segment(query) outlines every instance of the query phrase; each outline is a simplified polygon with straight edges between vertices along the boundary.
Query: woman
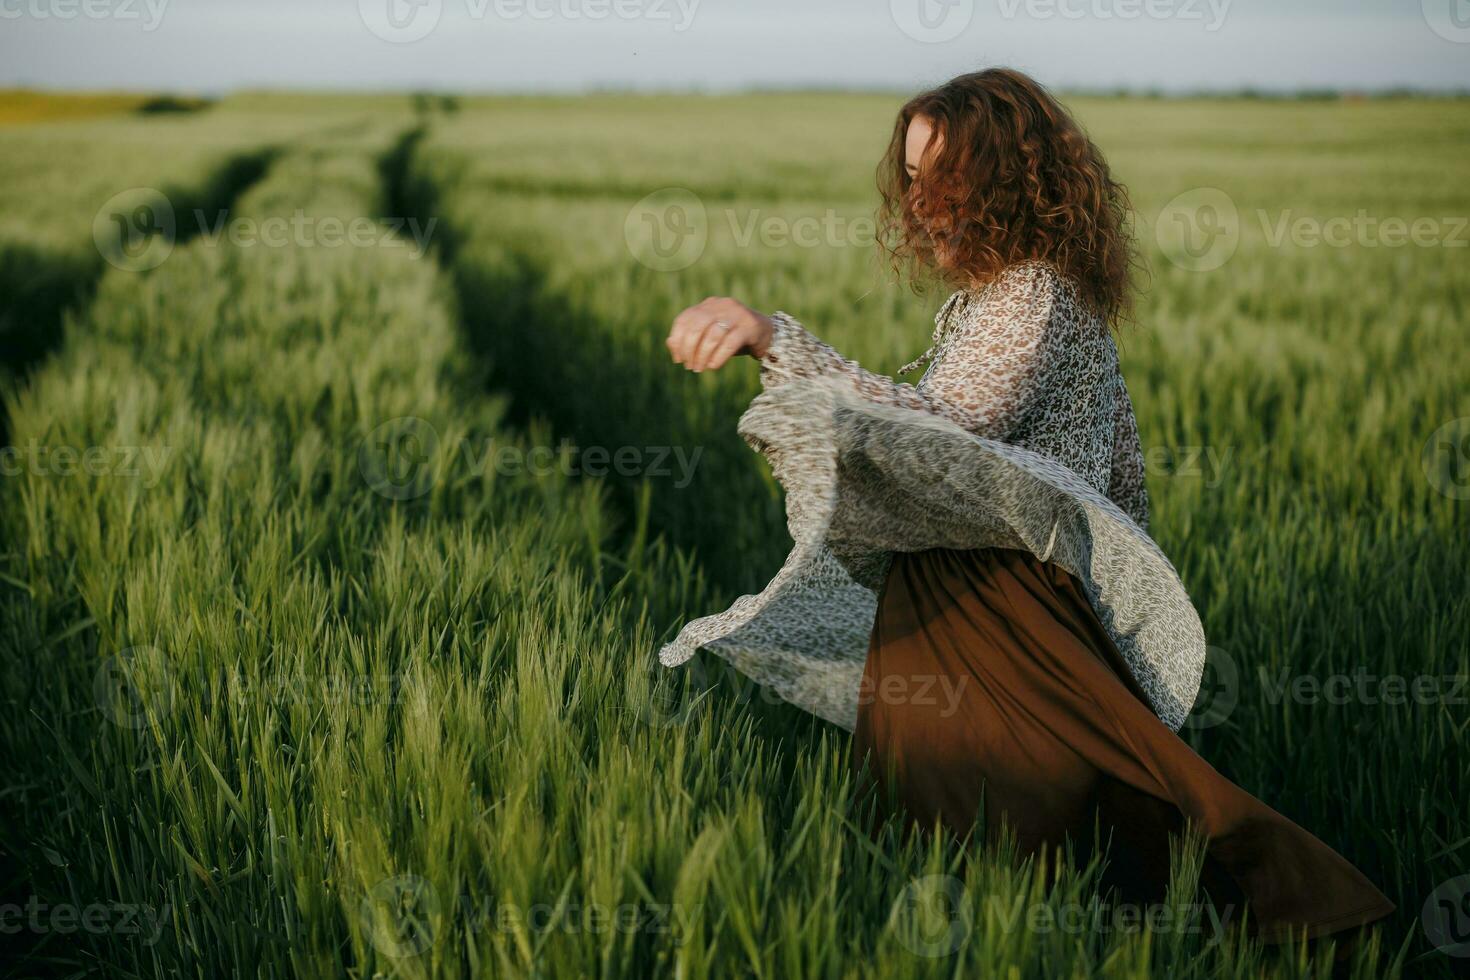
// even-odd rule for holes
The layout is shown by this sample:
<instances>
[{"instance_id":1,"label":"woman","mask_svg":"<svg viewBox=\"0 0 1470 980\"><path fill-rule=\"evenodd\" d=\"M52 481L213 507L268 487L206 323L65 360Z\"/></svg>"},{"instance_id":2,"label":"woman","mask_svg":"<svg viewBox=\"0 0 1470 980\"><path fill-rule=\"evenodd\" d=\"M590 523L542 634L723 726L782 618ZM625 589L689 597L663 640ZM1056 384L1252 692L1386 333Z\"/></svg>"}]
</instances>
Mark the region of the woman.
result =
<instances>
[{"instance_id":1,"label":"woman","mask_svg":"<svg viewBox=\"0 0 1470 980\"><path fill-rule=\"evenodd\" d=\"M1161 900L1169 872L1169 840L1191 821L1207 840L1203 885L1226 910L1248 906L1252 934L1267 940L1320 936L1374 922L1395 908L1365 877L1323 843L1219 775L1176 735L1198 691L1205 647L1197 616L1174 570L1147 535L1148 508L1137 428L1110 331L1128 312L1132 246L1125 229L1129 203L1096 148L1048 92L1018 71L989 70L955 79L902 107L881 173L890 249L959 287L937 315L933 347L904 371L929 364L917 385L897 383L848 361L785 314L763 315L730 298L710 299L679 314L667 341L673 358L693 371L716 370L741 352L758 359L764 391L741 420L741 434L768 458L786 490L793 554L762 595L742 597L728 612L689 623L661 658L675 665L707 646L795 703L854 730L854 757L913 821L968 832L978 821L989 839L1008 824L1025 853L1045 853L1069 840L1085 852L1098 828L1110 837L1110 882L1141 902Z\"/></svg>"}]
</instances>

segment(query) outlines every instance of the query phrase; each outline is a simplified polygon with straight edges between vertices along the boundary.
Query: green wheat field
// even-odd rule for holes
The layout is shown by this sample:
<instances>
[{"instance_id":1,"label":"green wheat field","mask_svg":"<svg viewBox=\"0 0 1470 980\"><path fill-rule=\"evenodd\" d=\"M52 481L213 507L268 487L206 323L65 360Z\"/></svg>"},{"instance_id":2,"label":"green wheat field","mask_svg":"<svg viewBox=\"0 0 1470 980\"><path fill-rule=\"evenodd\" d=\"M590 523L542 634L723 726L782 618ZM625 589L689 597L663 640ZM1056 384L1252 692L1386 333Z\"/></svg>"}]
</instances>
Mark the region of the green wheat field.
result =
<instances>
[{"instance_id":1,"label":"green wheat field","mask_svg":"<svg viewBox=\"0 0 1470 980\"><path fill-rule=\"evenodd\" d=\"M1047 872L969 840L868 825L853 795L847 734L772 699L711 660L666 672L652 653L681 624L764 584L788 548L779 486L734 430L758 384L752 364L695 376L669 363L662 341L674 312L711 294L790 312L868 367L891 372L926 346L941 295L897 285L872 246L873 176L899 95L765 94L733 97L419 98L240 95L191 111L103 114L0 127L0 347L5 390L0 485L0 853L0 963L20 976L244 976L1245 978L1331 976L1331 945L1265 948L1217 931L1194 889L1198 845L1182 846L1170 904L1132 917L1097 892L1097 865ZM1212 649L1205 691L1184 736L1219 770L1340 850L1398 903L1398 912L1337 966L1342 977L1454 977L1470 958L1470 275L1470 101L1169 100L1076 97L1068 101L1133 193L1144 263L1139 309L1120 346L1147 453L1154 533L1196 599Z\"/></svg>"}]
</instances>

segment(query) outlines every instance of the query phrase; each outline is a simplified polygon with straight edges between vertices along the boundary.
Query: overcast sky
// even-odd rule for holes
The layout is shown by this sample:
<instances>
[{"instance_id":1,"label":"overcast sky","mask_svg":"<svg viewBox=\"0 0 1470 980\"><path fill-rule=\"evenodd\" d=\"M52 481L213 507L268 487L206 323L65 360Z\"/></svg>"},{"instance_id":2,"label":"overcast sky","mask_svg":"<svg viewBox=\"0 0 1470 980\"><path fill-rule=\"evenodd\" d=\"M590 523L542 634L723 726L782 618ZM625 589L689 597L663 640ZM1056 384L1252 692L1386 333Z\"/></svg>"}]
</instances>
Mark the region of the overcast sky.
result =
<instances>
[{"instance_id":1,"label":"overcast sky","mask_svg":"<svg viewBox=\"0 0 1470 980\"><path fill-rule=\"evenodd\" d=\"M722 90L751 87L828 86L907 89L977 67L1002 63L1026 69L1056 87L1160 89L1470 87L1470 0L0 0L0 84L61 88L173 89L213 93L244 87L533 91L626 88Z\"/></svg>"}]
</instances>

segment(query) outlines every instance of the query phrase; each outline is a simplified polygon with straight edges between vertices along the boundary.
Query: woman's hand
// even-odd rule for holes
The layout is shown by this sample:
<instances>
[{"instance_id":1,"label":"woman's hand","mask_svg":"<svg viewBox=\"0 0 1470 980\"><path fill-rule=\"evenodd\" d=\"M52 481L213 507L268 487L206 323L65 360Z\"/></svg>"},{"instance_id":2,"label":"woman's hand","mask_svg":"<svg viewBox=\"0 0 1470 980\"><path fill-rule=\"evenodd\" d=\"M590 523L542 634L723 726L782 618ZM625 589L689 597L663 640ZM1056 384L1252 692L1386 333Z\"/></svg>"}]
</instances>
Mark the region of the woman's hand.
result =
<instances>
[{"instance_id":1,"label":"woman's hand","mask_svg":"<svg viewBox=\"0 0 1470 980\"><path fill-rule=\"evenodd\" d=\"M711 297L677 315L666 343L674 361L696 372L719 369L735 354L748 353L757 358L764 356L771 342L774 326L769 318L732 299L720 297Z\"/></svg>"}]
</instances>

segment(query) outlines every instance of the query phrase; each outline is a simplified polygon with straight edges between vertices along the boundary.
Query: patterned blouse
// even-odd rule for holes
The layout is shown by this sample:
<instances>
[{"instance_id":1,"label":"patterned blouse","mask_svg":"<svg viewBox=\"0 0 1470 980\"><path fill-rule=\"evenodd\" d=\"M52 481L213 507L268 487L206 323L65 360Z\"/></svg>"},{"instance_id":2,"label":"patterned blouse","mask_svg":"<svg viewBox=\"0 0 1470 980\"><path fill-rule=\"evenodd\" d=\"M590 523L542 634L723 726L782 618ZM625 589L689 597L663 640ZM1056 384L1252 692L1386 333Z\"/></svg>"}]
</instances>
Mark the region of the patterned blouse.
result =
<instances>
[{"instance_id":1,"label":"patterned blouse","mask_svg":"<svg viewBox=\"0 0 1470 980\"><path fill-rule=\"evenodd\" d=\"M1199 618L1173 567L1147 533L1148 507L1137 427L1112 338L1071 284L1043 262L1013 265L984 288L952 295L936 318L934 345L915 365L930 361L917 386L895 382L844 358L783 312L773 315L774 335L760 366L763 389L739 421L745 442L765 456L786 492L787 523L795 547L761 594L742 596L726 611L689 622L660 652L661 663L675 667L706 647L785 700L849 729L855 724L860 685L877 599L894 552L1005 547L1026 551L1074 575L1161 721L1178 730L1197 696L1206 646Z\"/></svg>"},{"instance_id":2,"label":"patterned blouse","mask_svg":"<svg viewBox=\"0 0 1470 980\"><path fill-rule=\"evenodd\" d=\"M923 410L949 420L975 435L1026 448L1063 464L1109 498L1146 531L1148 524L1148 501L1137 425L1111 334L1082 301L1074 286L1043 262L1030 262L1010 267L985 289L956 291L938 312L933 346L923 357L903 367L902 374L928 361L930 365L916 386L867 371L818 339L785 313L773 316L774 338L760 368L763 387L771 388L792 380L824 374L846 374L863 396L876 402Z\"/></svg>"}]
</instances>

